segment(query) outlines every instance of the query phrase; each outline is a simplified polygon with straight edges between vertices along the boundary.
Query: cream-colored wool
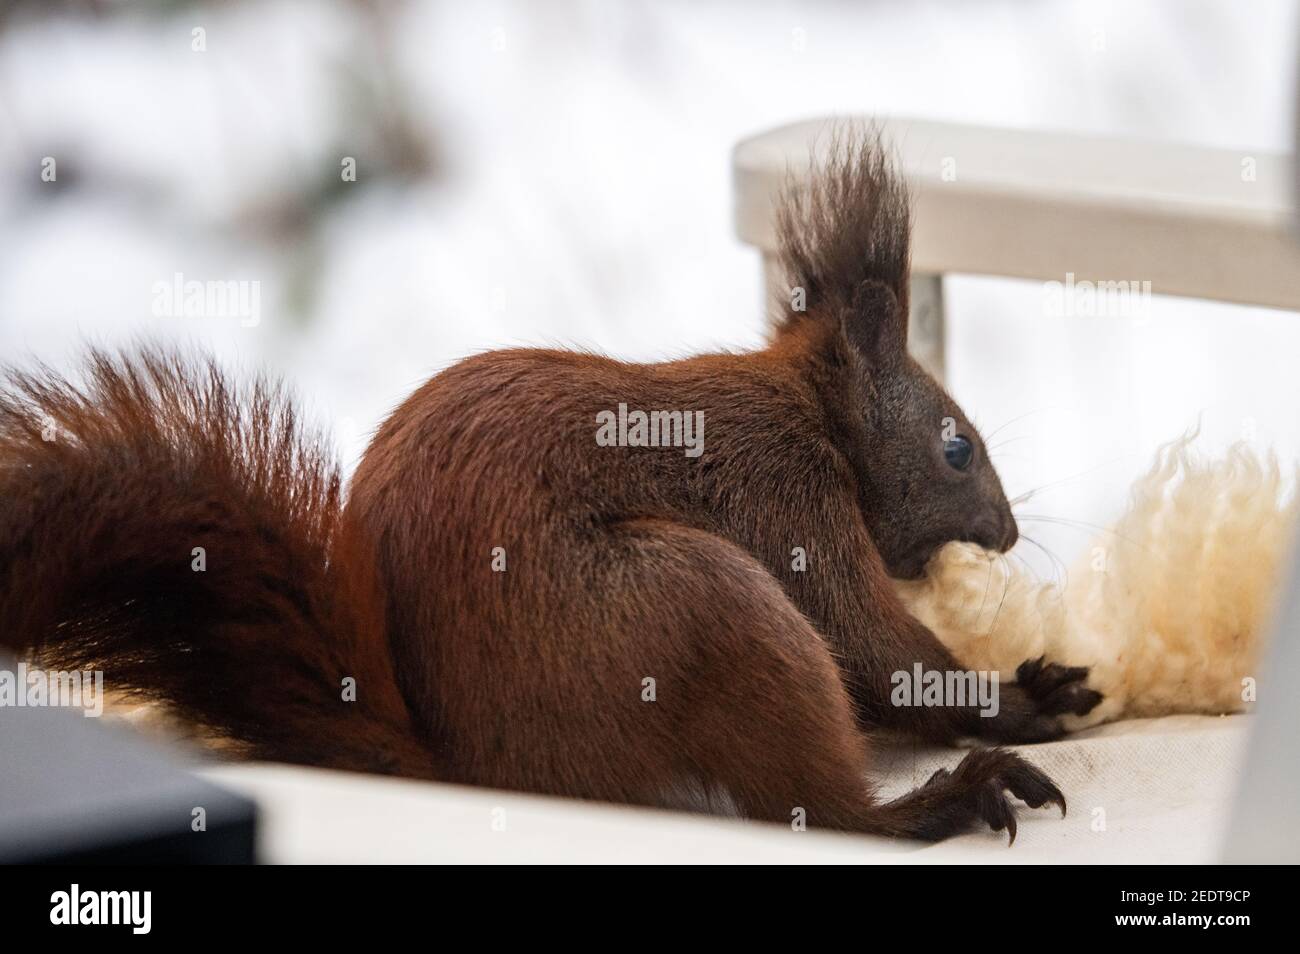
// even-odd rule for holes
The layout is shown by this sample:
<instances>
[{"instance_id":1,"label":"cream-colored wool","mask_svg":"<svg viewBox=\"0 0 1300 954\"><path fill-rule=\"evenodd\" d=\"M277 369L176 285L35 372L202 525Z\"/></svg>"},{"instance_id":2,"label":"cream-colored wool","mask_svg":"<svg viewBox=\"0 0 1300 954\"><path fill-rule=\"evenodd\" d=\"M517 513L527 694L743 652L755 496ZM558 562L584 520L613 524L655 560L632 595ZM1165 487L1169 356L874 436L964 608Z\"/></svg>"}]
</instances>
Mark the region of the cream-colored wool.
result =
<instances>
[{"instance_id":1,"label":"cream-colored wool","mask_svg":"<svg viewBox=\"0 0 1300 954\"><path fill-rule=\"evenodd\" d=\"M1087 685L1104 693L1104 699L1087 717L1071 717L1071 729L1121 718L1179 713L1226 713L1247 709L1296 519L1296 478L1284 479L1275 454L1262 457L1243 444L1234 445L1222 458L1205 462L1192 455L1189 437L1160 448L1151 470L1134 484L1128 509L1111 531L1096 539L1062 582L1042 582L1010 560L968 544L948 544L932 560L922 581L897 583L906 604L970 669L999 670L1002 680L1011 680L1019 663L1042 655L1052 662L1091 667Z\"/></svg>"}]
</instances>

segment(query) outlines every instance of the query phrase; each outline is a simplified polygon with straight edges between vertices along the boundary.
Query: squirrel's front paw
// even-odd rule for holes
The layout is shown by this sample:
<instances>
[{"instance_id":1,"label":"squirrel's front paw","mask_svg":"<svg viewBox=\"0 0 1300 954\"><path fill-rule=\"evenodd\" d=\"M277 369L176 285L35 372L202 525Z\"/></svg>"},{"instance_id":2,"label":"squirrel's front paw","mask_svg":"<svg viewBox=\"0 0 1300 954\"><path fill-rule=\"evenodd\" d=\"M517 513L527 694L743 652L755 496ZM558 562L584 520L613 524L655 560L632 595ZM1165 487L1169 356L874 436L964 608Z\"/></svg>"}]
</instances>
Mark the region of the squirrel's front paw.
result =
<instances>
[{"instance_id":1,"label":"squirrel's front paw","mask_svg":"<svg viewBox=\"0 0 1300 954\"><path fill-rule=\"evenodd\" d=\"M1055 716L1069 714L1081 716L1091 711L1104 698L1100 692L1086 687L1085 682L1089 671L1088 667L1066 667L1053 663L1045 663L1045 658L1041 656L1036 659L1024 661L1018 668L1016 675L1017 685L1022 687L1042 715Z\"/></svg>"},{"instance_id":2,"label":"squirrel's front paw","mask_svg":"<svg viewBox=\"0 0 1300 954\"><path fill-rule=\"evenodd\" d=\"M999 711L995 717L981 720L979 734L983 739L1010 744L1051 741L1065 734L1064 715L1085 715L1103 699L1101 693L1086 687L1085 682L1089 671L1087 667L1069 667L1046 663L1043 657L1023 662L1017 669L1017 682L1001 686Z\"/></svg>"}]
</instances>

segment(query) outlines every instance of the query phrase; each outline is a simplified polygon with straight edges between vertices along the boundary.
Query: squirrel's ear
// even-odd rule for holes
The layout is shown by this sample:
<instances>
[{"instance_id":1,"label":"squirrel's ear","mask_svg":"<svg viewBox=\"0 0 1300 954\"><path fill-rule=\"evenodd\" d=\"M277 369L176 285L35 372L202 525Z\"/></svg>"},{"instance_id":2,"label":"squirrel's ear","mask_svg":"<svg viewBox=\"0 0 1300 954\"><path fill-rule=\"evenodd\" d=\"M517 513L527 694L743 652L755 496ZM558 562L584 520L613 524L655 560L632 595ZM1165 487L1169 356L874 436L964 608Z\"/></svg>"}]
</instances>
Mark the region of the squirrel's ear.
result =
<instances>
[{"instance_id":1,"label":"squirrel's ear","mask_svg":"<svg viewBox=\"0 0 1300 954\"><path fill-rule=\"evenodd\" d=\"M875 279L862 282L856 291L851 305L841 318L845 335L858 351L872 364L886 363L900 357L906 349L907 337L907 317L894 291L884 283Z\"/></svg>"}]
</instances>

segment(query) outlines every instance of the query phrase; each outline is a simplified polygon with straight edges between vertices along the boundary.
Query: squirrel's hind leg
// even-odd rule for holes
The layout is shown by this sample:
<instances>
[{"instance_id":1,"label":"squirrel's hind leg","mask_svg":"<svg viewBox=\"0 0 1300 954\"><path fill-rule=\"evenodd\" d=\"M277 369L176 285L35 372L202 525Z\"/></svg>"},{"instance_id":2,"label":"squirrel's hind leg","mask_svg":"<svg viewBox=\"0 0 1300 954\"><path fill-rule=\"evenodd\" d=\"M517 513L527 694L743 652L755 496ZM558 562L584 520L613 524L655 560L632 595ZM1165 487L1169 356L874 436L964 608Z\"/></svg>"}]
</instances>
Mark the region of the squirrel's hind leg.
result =
<instances>
[{"instance_id":1,"label":"squirrel's hind leg","mask_svg":"<svg viewBox=\"0 0 1300 954\"><path fill-rule=\"evenodd\" d=\"M1065 800L1043 773L1008 751L982 750L969 754L954 771L937 774L927 785L892 802L880 804L866 778L867 746L827 643L788 599L778 582L753 558L735 545L708 533L663 521L638 519L614 528L622 579L636 581L636 602L611 598L607 603L620 626L633 627L644 647L643 671L655 677L654 699L623 732L634 743L618 757L692 776L726 791L744 816L789 824L801 819L814 826L933 840L953 835L980 821L1015 832L1014 812L1003 793L1007 790L1033 807ZM671 779L646 779L667 788Z\"/></svg>"}]
</instances>

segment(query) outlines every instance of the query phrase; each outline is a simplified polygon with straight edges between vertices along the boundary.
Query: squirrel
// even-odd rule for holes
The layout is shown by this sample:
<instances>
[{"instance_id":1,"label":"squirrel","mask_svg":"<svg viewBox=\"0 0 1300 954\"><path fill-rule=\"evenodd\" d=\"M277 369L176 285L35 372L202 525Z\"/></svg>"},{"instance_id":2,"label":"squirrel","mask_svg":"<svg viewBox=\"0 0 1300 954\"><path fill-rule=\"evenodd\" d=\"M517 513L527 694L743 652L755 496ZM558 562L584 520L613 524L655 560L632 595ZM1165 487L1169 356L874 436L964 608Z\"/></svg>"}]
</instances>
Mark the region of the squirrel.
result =
<instances>
[{"instance_id":1,"label":"squirrel","mask_svg":"<svg viewBox=\"0 0 1300 954\"><path fill-rule=\"evenodd\" d=\"M182 718L224 736L243 757L641 805L668 805L683 786L725 795L743 817L866 833L936 841L984 824L1015 837L1016 814L1007 793L1031 807L1067 803L1050 777L1001 744L1049 740L1063 734L1062 715L1088 712L1101 697L1083 685L1087 670L1026 661L989 718L974 705L891 705L891 678L899 672L961 672L960 662L901 605L889 578L917 578L940 545L959 539L1004 552L1018 539L1015 520L980 435L947 392L907 354L911 198L877 132L838 137L806 186L788 189L777 210L782 262L805 307L784 307L769 344L758 350L635 365L587 353L537 349L496 350L465 359L427 380L379 428L347 487L325 437L303 423L283 385L265 377L233 384L212 359L147 344L118 353L93 348L79 382L44 365L7 371L0 393L0 644L51 666L102 669L112 685L167 704ZM903 797L882 801L868 779L870 735L880 729L947 744L970 738L989 742ZM628 409L668 409L698 423L691 452L627 434ZM599 437L616 411L622 418L615 441Z\"/></svg>"}]
</instances>

